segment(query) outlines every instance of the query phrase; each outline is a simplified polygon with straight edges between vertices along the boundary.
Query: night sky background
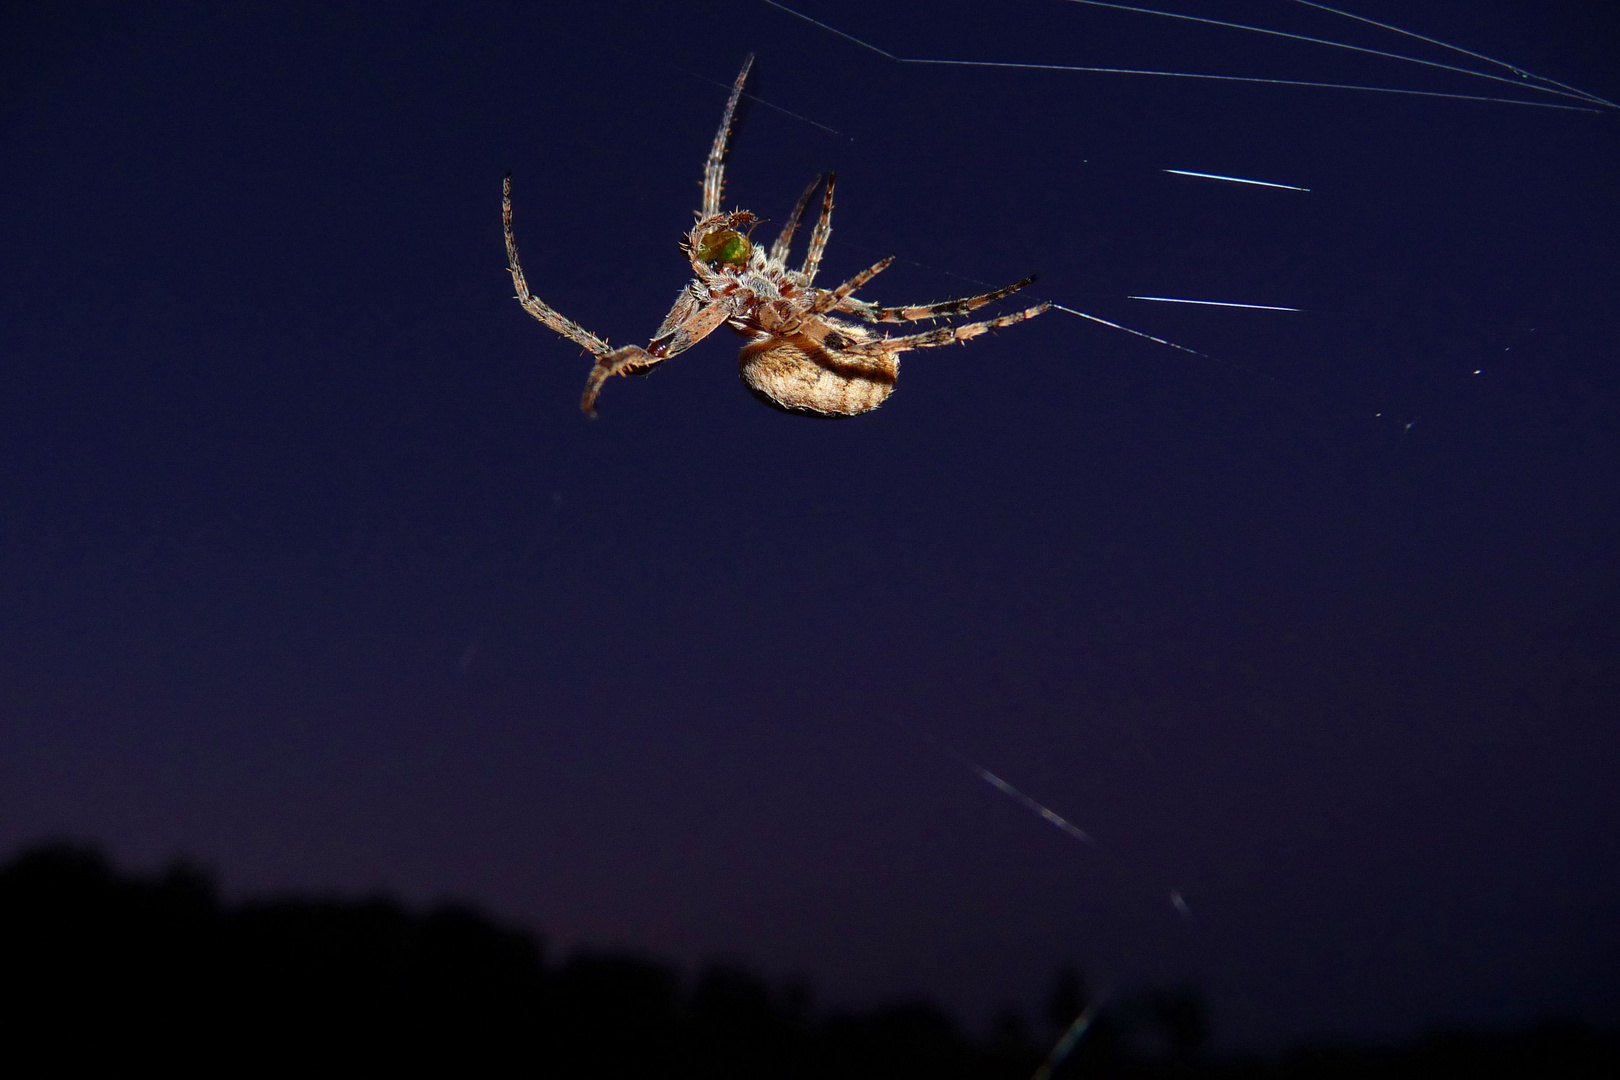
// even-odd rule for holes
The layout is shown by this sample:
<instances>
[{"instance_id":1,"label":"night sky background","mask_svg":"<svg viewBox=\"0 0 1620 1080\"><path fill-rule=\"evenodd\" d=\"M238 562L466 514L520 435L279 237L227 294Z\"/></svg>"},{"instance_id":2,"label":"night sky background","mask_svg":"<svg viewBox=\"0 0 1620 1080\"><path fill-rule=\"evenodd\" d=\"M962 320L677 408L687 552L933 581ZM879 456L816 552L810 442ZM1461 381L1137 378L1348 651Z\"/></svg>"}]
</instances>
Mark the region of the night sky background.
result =
<instances>
[{"instance_id":1,"label":"night sky background","mask_svg":"<svg viewBox=\"0 0 1620 1080\"><path fill-rule=\"evenodd\" d=\"M1033 1011L1061 965L1082 965L1094 986L1195 985L1207 994L1218 1045L1272 1047L1310 1037L1395 1038L1441 1023L1515 1025L1548 1015L1620 1017L1620 507L1620 114L1296 87L897 63L762 3L6 8L0 41L0 856L62 836L95 843L132 868L189 856L215 868L229 896L387 892L417 904L451 896L543 933L553 949L624 947L683 961L728 956L854 1007L923 993L977 1027L1002 1006ZM863 294L884 303L932 301L1039 272L1031 292L1209 353L1204 360L1055 311L967 346L908 354L895 397L878 412L841 423L781 415L745 392L726 330L646 378L611 382L594 423L576 408L589 362L513 302L498 226L501 175L513 172L517 233L535 293L613 344L647 340L689 272L678 250L728 85L749 50L759 55L733 148L726 201L779 221L811 175L836 167L840 200L822 283L900 256ZM898 55L1201 71L1531 97L1513 87L1302 44L1049 0L997 4L800 1L794 7ZM1614 98L1620 94L1620 13L1602 2L1355 3L1357 9ZM1450 60L1456 56L1282 1L1193 5L1182 9ZM1077 844L941 750L967 755L1096 837ZM1150 304L1132 294L1286 305L1297 313ZM1170 176L1171 167L1299 185L1309 193Z\"/></svg>"}]
</instances>

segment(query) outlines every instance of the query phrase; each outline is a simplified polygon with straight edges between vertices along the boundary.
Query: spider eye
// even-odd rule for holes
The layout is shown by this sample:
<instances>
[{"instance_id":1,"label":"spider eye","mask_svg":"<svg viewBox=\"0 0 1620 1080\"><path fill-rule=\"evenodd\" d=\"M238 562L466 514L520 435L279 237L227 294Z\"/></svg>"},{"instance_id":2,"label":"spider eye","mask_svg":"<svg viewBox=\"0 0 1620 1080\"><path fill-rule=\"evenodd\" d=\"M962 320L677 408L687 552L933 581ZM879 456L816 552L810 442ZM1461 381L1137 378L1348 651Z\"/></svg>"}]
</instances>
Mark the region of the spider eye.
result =
<instances>
[{"instance_id":1,"label":"spider eye","mask_svg":"<svg viewBox=\"0 0 1620 1080\"><path fill-rule=\"evenodd\" d=\"M715 268L723 264L741 268L747 264L751 254L751 245L745 237L732 229L720 229L708 233L703 239L698 252L699 260Z\"/></svg>"}]
</instances>

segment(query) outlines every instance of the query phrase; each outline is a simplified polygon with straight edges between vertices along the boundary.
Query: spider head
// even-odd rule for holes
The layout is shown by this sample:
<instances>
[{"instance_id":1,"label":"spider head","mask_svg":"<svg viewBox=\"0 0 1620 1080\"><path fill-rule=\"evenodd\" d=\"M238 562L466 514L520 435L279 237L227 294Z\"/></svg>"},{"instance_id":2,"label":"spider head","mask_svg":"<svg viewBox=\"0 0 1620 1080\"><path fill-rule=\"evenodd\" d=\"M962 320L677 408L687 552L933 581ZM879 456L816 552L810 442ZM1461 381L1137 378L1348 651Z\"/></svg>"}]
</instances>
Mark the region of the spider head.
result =
<instances>
[{"instance_id":1,"label":"spider head","mask_svg":"<svg viewBox=\"0 0 1620 1080\"><path fill-rule=\"evenodd\" d=\"M747 234L758 221L753 214L741 211L713 216L700 222L693 232L692 254L694 259L716 270L727 266L740 270L749 264L752 253L752 246Z\"/></svg>"}]
</instances>

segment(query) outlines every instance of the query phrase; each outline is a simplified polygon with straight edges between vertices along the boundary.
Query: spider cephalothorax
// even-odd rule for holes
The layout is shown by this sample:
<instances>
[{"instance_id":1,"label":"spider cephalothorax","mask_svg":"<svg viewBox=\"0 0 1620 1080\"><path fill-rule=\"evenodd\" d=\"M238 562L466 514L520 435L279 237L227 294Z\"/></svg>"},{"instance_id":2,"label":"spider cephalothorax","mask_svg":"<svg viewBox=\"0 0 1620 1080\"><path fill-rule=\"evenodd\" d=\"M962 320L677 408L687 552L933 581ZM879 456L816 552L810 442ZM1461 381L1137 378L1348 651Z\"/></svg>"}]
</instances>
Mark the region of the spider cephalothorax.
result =
<instances>
[{"instance_id":1,"label":"spider cephalothorax","mask_svg":"<svg viewBox=\"0 0 1620 1080\"><path fill-rule=\"evenodd\" d=\"M539 321L584 347L596 358L580 405L593 415L596 399L607 377L642 372L687 349L725 324L746 338L739 369L745 384L766 402L787 410L830 416L849 416L874 409L893 392L901 352L960 341L1039 315L1050 305L1042 304L998 318L891 338L870 327L874 324L907 322L965 314L1027 286L1032 277L982 295L926 305L882 308L852 295L893 261L888 257L830 291L813 286L830 231L835 176L826 175L820 216L812 232L806 257L797 271L786 265L791 245L805 211L824 179L819 176L808 186L768 251L750 238L758 217L746 211L720 211L726 147L733 116L754 57L748 57L734 84L703 174L703 206L682 245L694 274L646 347L632 345L614 349L534 296L526 285L513 234L509 176L503 186L503 223L510 270L520 303Z\"/></svg>"}]
</instances>

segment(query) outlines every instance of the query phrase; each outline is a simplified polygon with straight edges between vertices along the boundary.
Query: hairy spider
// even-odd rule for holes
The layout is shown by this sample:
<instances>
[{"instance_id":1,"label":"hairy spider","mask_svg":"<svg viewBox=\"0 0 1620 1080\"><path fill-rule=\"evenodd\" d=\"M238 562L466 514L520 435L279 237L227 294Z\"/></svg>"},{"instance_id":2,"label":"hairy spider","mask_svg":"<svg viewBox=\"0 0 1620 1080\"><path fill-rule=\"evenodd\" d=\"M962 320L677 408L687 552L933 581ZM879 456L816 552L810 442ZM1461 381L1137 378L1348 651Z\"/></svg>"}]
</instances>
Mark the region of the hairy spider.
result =
<instances>
[{"instance_id":1,"label":"hairy spider","mask_svg":"<svg viewBox=\"0 0 1620 1080\"><path fill-rule=\"evenodd\" d=\"M828 416L851 416L876 408L892 393L902 352L966 340L1038 315L1050 306L1044 303L1002 317L891 338L862 324L909 322L964 314L1028 286L1033 276L984 294L924 305L882 308L852 295L894 261L887 257L830 291L813 285L829 235L835 176L826 175L820 217L812 233L805 261L797 271L787 268L790 246L803 214L823 179L819 175L805 190L768 253L748 238L759 219L747 211L721 212L725 153L734 113L754 58L749 54L733 86L704 171L702 208L681 247L695 272L646 348L630 345L615 349L529 293L513 236L510 174L503 183L503 224L510 271L520 303L537 320L585 348L596 358L581 400L582 411L594 416L596 399L609 376L646 372L726 325L748 339L740 354L741 379L761 400L786 410ZM834 313L854 315L860 323L835 317Z\"/></svg>"}]
</instances>

